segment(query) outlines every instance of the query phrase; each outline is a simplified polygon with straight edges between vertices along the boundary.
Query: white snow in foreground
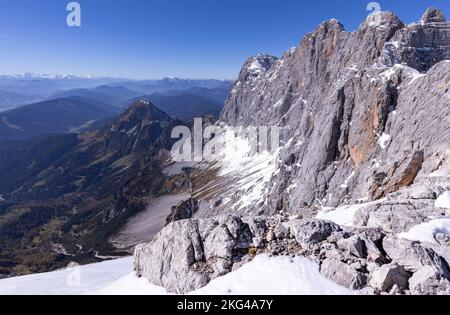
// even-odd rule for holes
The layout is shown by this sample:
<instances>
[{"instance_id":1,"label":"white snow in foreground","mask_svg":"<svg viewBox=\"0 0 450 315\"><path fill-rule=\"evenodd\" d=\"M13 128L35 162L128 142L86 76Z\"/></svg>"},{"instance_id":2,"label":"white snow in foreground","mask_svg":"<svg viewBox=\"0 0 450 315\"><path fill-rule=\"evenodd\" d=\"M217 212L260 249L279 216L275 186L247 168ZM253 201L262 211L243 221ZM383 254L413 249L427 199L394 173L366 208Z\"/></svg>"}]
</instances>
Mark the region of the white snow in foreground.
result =
<instances>
[{"instance_id":1,"label":"white snow in foreground","mask_svg":"<svg viewBox=\"0 0 450 315\"><path fill-rule=\"evenodd\" d=\"M222 277L214 280L207 286L194 292L193 294L206 295L224 295L228 294L233 295L351 295L356 294L356 292L343 287L323 277L319 271L319 266L315 263L305 258L301 257L292 258L288 257L279 257L271 258L267 255L259 255L252 262L245 265L236 271Z\"/></svg>"},{"instance_id":2,"label":"white snow in foreground","mask_svg":"<svg viewBox=\"0 0 450 315\"><path fill-rule=\"evenodd\" d=\"M103 288L109 284L129 274L132 269L133 263L133 257L120 259L88 265L77 268L66 269L48 273L37 274L0 280L0 295L72 295L80 295Z\"/></svg>"},{"instance_id":3,"label":"white snow in foreground","mask_svg":"<svg viewBox=\"0 0 450 315\"><path fill-rule=\"evenodd\" d=\"M338 294L345 295L358 294L356 292L340 286L320 275L318 265L310 260L300 257L293 258L285 257L270 257L266 255L261 255L239 269L223 277L214 280L206 287L191 293L195 295L215 295L232 294L247 295L264 294L269 295L273 294L288 295L294 294L329 295ZM69 286L68 283L77 284L76 277L74 279L74 270L64 270L48 273L0 280L0 295L16 294L23 295L33 294L42 295L48 294L61 295L162 295L167 294L166 289L150 284L146 278L138 278L132 271L133 257L121 259L84 266L80 270L79 286Z\"/></svg>"},{"instance_id":4,"label":"white snow in foreground","mask_svg":"<svg viewBox=\"0 0 450 315\"><path fill-rule=\"evenodd\" d=\"M443 208L450 209L450 191L448 191L444 193L436 200L435 205L435 207L439 208Z\"/></svg>"},{"instance_id":5,"label":"white snow in foreground","mask_svg":"<svg viewBox=\"0 0 450 315\"><path fill-rule=\"evenodd\" d=\"M450 219L438 219L412 227L409 232L401 233L398 237L412 241L417 241L427 243L433 243L438 244L434 236L438 233L442 233L450 236Z\"/></svg>"},{"instance_id":6,"label":"white snow in foreground","mask_svg":"<svg viewBox=\"0 0 450 315\"><path fill-rule=\"evenodd\" d=\"M163 288L152 284L145 278L138 278L133 271L127 275L123 277L118 280L111 283L101 289L89 292L88 294L95 295L168 295L167 291Z\"/></svg>"}]
</instances>

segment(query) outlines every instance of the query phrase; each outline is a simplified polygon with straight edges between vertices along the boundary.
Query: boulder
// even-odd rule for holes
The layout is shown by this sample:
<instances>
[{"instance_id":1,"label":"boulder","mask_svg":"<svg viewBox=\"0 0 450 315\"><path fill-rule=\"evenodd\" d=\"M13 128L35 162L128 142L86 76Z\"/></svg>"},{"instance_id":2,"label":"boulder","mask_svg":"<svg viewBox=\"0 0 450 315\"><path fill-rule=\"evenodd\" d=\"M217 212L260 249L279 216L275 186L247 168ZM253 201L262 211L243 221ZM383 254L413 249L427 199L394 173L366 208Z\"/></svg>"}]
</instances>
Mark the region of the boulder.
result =
<instances>
[{"instance_id":1,"label":"boulder","mask_svg":"<svg viewBox=\"0 0 450 315\"><path fill-rule=\"evenodd\" d=\"M267 232L266 241L269 243L275 240L276 239L275 234L273 230L274 229L270 229L268 233Z\"/></svg>"},{"instance_id":2,"label":"boulder","mask_svg":"<svg viewBox=\"0 0 450 315\"><path fill-rule=\"evenodd\" d=\"M400 199L394 198L381 201L374 204L369 204L360 208L355 215L355 219L354 222L356 227L373 227L382 228L385 232L396 233L401 233L409 230L415 226L425 222L427 217L438 217L441 215L442 211L433 206L433 200L429 199L421 199L417 200L411 199Z\"/></svg>"},{"instance_id":3,"label":"boulder","mask_svg":"<svg viewBox=\"0 0 450 315\"><path fill-rule=\"evenodd\" d=\"M450 282L447 278L443 277L441 273L437 269L432 266L425 266L414 274L409 281L409 285L411 294L416 295L450 295Z\"/></svg>"},{"instance_id":4,"label":"boulder","mask_svg":"<svg viewBox=\"0 0 450 315\"><path fill-rule=\"evenodd\" d=\"M369 238L363 235L362 234L361 238L364 242L365 248L365 258L370 262L381 263L385 263L386 259L383 254L372 239Z\"/></svg>"},{"instance_id":5,"label":"boulder","mask_svg":"<svg viewBox=\"0 0 450 315\"><path fill-rule=\"evenodd\" d=\"M169 225L155 237L154 241L146 245L140 245L136 247L134 256L135 260L134 265L135 270L138 276L146 277L153 284L165 287L170 292L182 293L190 291L206 285L210 279L207 272L197 272L195 270L204 259L204 252L202 246L202 241L198 229L198 221L179 221Z\"/></svg>"},{"instance_id":6,"label":"boulder","mask_svg":"<svg viewBox=\"0 0 450 315\"><path fill-rule=\"evenodd\" d=\"M356 235L346 239L342 239L337 242L337 246L342 249L346 251L350 254L356 257L361 258L366 258L367 256L367 252L365 242L358 236Z\"/></svg>"},{"instance_id":7,"label":"boulder","mask_svg":"<svg viewBox=\"0 0 450 315\"><path fill-rule=\"evenodd\" d=\"M248 217L244 218L242 218L242 221L246 224L247 224L249 228L251 233L256 237L264 238L266 235L268 229L267 227L266 220L262 218Z\"/></svg>"},{"instance_id":8,"label":"boulder","mask_svg":"<svg viewBox=\"0 0 450 315\"><path fill-rule=\"evenodd\" d=\"M447 265L450 265L450 246L448 245L442 245L431 243L424 243L423 245L431 249L443 259Z\"/></svg>"},{"instance_id":9,"label":"boulder","mask_svg":"<svg viewBox=\"0 0 450 315\"><path fill-rule=\"evenodd\" d=\"M199 205L197 200L191 198L187 200L183 201L176 205L171 208L171 213L168 217L165 224L169 224L176 221L193 218L192 217L198 209Z\"/></svg>"},{"instance_id":10,"label":"boulder","mask_svg":"<svg viewBox=\"0 0 450 315\"><path fill-rule=\"evenodd\" d=\"M204 241L203 244L206 261L209 261L215 275L220 276L225 274L231 269L232 265L233 256L233 252L236 243L233 237L225 224L222 224L213 230Z\"/></svg>"},{"instance_id":11,"label":"boulder","mask_svg":"<svg viewBox=\"0 0 450 315\"><path fill-rule=\"evenodd\" d=\"M388 237L383 240L383 247L388 256L396 263L405 267L405 269L411 272L416 272L427 266L431 266L437 270L442 276L448 279L450 277L450 273L448 269L448 266L443 258L438 255L433 249L424 246L418 242L414 242L407 240Z\"/></svg>"},{"instance_id":12,"label":"boulder","mask_svg":"<svg viewBox=\"0 0 450 315\"><path fill-rule=\"evenodd\" d=\"M450 248L450 235L443 233L436 233L435 238L438 243L442 246L444 246Z\"/></svg>"},{"instance_id":13,"label":"boulder","mask_svg":"<svg viewBox=\"0 0 450 315\"><path fill-rule=\"evenodd\" d=\"M408 287L408 279L410 278L410 274L401 266L394 264L387 264L382 266L378 269L373 272L370 282L370 285L374 288L380 291L389 292L396 286L401 290L406 290Z\"/></svg>"},{"instance_id":14,"label":"boulder","mask_svg":"<svg viewBox=\"0 0 450 315\"><path fill-rule=\"evenodd\" d=\"M331 222L327 221L316 220L296 220L288 222L287 225L291 234L299 244L306 245L316 244L324 241L334 233L341 231L341 228L337 225Z\"/></svg>"},{"instance_id":15,"label":"boulder","mask_svg":"<svg viewBox=\"0 0 450 315\"><path fill-rule=\"evenodd\" d=\"M351 289L358 290L364 288L367 284L367 276L363 273L358 271L351 266L337 259L333 258L329 258L322 262L320 271L323 276L341 285Z\"/></svg>"},{"instance_id":16,"label":"boulder","mask_svg":"<svg viewBox=\"0 0 450 315\"><path fill-rule=\"evenodd\" d=\"M282 223L276 225L273 231L276 238L279 239L289 238L289 229Z\"/></svg>"},{"instance_id":17,"label":"boulder","mask_svg":"<svg viewBox=\"0 0 450 315\"><path fill-rule=\"evenodd\" d=\"M394 295L403 295L401 294L405 291L403 291L396 285L394 285L391 290L390 289L389 295L393 296Z\"/></svg>"},{"instance_id":18,"label":"boulder","mask_svg":"<svg viewBox=\"0 0 450 315\"><path fill-rule=\"evenodd\" d=\"M184 220L171 223L159 233L151 243L137 246L134 255L135 260L134 267L138 276L146 277L153 284L165 287L169 292L180 293L186 293L204 286L210 281L231 271L235 262L239 262L248 252L249 248L253 246L253 236L248 225L244 223L239 218L230 216L219 218L215 220Z\"/></svg>"}]
</instances>

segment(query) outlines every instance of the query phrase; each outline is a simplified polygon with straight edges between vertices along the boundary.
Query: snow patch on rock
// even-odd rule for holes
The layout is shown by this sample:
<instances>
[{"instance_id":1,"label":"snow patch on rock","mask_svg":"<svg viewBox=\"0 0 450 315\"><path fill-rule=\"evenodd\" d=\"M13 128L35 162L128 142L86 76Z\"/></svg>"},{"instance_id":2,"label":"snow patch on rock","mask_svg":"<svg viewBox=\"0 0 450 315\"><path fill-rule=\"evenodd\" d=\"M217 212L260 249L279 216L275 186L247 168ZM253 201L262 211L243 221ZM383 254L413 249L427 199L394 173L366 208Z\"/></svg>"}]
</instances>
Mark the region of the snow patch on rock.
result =
<instances>
[{"instance_id":1,"label":"snow patch on rock","mask_svg":"<svg viewBox=\"0 0 450 315\"><path fill-rule=\"evenodd\" d=\"M401 233L398 237L412 241L417 241L427 243L431 243L440 244L436 240L435 235L439 233L450 235L450 219L438 219L412 227L408 232Z\"/></svg>"},{"instance_id":2,"label":"snow patch on rock","mask_svg":"<svg viewBox=\"0 0 450 315\"><path fill-rule=\"evenodd\" d=\"M331 208L324 208L317 214L316 219L327 221L330 221L341 226L350 227L354 227L354 218L359 210L368 206L376 204L385 201L382 199L377 201L366 203L350 205L342 206L335 209ZM360 200L366 200L364 198Z\"/></svg>"},{"instance_id":3,"label":"snow patch on rock","mask_svg":"<svg viewBox=\"0 0 450 315\"><path fill-rule=\"evenodd\" d=\"M379 146L383 149L383 150L387 148L387 144L388 146L390 139L391 141L391 136L385 133L383 133L380 137L378 141Z\"/></svg>"},{"instance_id":4,"label":"snow patch on rock","mask_svg":"<svg viewBox=\"0 0 450 315\"><path fill-rule=\"evenodd\" d=\"M237 179L233 185L233 195L242 194L242 197L236 206L241 209L247 207L264 199L267 194L268 184L278 168L278 164L279 148L273 152L266 151L258 152L249 139L242 136L237 136L232 130L227 130L223 136L225 145L220 155L222 158L217 162L220 167L219 176L224 177L233 177Z\"/></svg>"},{"instance_id":5,"label":"snow patch on rock","mask_svg":"<svg viewBox=\"0 0 450 315\"><path fill-rule=\"evenodd\" d=\"M450 209L450 191L448 191L439 196L435 203L435 207L438 208L443 208Z\"/></svg>"},{"instance_id":6,"label":"snow patch on rock","mask_svg":"<svg viewBox=\"0 0 450 315\"><path fill-rule=\"evenodd\" d=\"M227 294L250 295L260 294L275 295L305 294L310 295L352 295L358 293L333 283L321 275L317 264L305 258L273 257L266 255L261 255L239 269L222 277L215 279L207 286L190 294L197 295L223 295ZM69 295L162 295L168 294L164 288L153 285L145 278L138 278L132 270L133 257L129 257L112 261L93 264L80 267L80 286L69 286L67 280L75 272L70 269L41 274L12 278L0 281L0 295L42 295L46 294Z\"/></svg>"}]
</instances>

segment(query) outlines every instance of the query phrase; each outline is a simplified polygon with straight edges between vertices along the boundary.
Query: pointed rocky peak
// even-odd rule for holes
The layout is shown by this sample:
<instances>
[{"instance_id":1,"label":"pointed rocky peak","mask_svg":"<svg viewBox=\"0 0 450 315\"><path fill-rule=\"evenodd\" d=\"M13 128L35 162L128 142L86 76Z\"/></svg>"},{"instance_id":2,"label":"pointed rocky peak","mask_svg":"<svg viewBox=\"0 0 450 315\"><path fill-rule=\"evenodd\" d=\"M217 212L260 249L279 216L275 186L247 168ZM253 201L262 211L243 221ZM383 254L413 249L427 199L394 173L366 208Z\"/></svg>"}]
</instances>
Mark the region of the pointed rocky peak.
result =
<instances>
[{"instance_id":1,"label":"pointed rocky peak","mask_svg":"<svg viewBox=\"0 0 450 315\"><path fill-rule=\"evenodd\" d=\"M420 21L420 23L435 23L446 22L446 18L443 12L440 10L436 8L428 8L423 15Z\"/></svg>"},{"instance_id":2,"label":"pointed rocky peak","mask_svg":"<svg viewBox=\"0 0 450 315\"><path fill-rule=\"evenodd\" d=\"M381 11L379 12L375 12L369 15L365 21L365 25L372 28L382 28L392 30L397 30L404 27L404 23L400 20L398 16L391 12L387 11Z\"/></svg>"},{"instance_id":3,"label":"pointed rocky peak","mask_svg":"<svg viewBox=\"0 0 450 315\"><path fill-rule=\"evenodd\" d=\"M450 23L446 22L446 18L440 10L433 8L428 8L419 23L411 24L396 33L389 41L386 45L383 53L386 60L386 65L391 66L397 63L404 64L417 70L424 73L426 72L437 63L441 61L450 59L450 43L448 39L450 36Z\"/></svg>"},{"instance_id":4,"label":"pointed rocky peak","mask_svg":"<svg viewBox=\"0 0 450 315\"><path fill-rule=\"evenodd\" d=\"M271 69L273 65L277 63L279 59L278 58L264 53L261 53L256 56L252 57L247 60L242 68L237 81L236 80L236 84L246 83L250 83L264 73Z\"/></svg>"},{"instance_id":5,"label":"pointed rocky peak","mask_svg":"<svg viewBox=\"0 0 450 315\"><path fill-rule=\"evenodd\" d=\"M323 29L330 30L345 31L344 25L339 21L335 19L331 19L321 23L318 27L318 30Z\"/></svg>"},{"instance_id":6,"label":"pointed rocky peak","mask_svg":"<svg viewBox=\"0 0 450 315\"><path fill-rule=\"evenodd\" d=\"M312 37L323 43L327 50L330 51L334 50L338 42L341 33L345 31L344 26L339 21L335 19L331 19L321 23L316 29L313 33L310 33ZM308 38L308 34L307 36L304 38Z\"/></svg>"},{"instance_id":7,"label":"pointed rocky peak","mask_svg":"<svg viewBox=\"0 0 450 315\"><path fill-rule=\"evenodd\" d=\"M140 120L159 121L163 122L166 121L170 121L171 119L169 115L159 109L150 102L144 99L141 99L134 102L126 112L122 115L120 120Z\"/></svg>"},{"instance_id":8,"label":"pointed rocky peak","mask_svg":"<svg viewBox=\"0 0 450 315\"><path fill-rule=\"evenodd\" d=\"M134 102L117 120L113 125L112 131L128 132L128 131L136 128L136 126L141 126L148 125L154 123L164 124L168 124L173 120L169 115L155 107L152 103L144 99L141 99Z\"/></svg>"}]
</instances>

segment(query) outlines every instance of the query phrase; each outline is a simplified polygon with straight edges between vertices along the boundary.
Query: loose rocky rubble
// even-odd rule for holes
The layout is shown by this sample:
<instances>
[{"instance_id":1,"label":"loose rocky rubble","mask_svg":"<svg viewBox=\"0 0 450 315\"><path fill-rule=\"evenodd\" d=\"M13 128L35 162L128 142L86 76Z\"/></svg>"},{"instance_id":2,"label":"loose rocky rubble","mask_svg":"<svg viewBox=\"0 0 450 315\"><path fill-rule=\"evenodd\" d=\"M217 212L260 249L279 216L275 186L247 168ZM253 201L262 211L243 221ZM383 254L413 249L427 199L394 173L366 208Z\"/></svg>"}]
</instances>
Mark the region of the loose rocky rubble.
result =
<instances>
[{"instance_id":1,"label":"loose rocky rubble","mask_svg":"<svg viewBox=\"0 0 450 315\"><path fill-rule=\"evenodd\" d=\"M204 286L212 280L228 273L250 261L258 254L301 256L307 257L320 264L320 270L322 275L345 287L368 294L450 294L450 274L448 262L433 249L423 244L397 238L395 234L387 233L379 228L345 228L328 221L292 218L280 216L263 218L229 216L215 219L194 219L174 222L161 232L152 243L138 246L135 251L135 269L138 275L148 278L153 284L162 286L171 292L186 293ZM447 245L441 245L446 252L450 249Z\"/></svg>"}]
</instances>

